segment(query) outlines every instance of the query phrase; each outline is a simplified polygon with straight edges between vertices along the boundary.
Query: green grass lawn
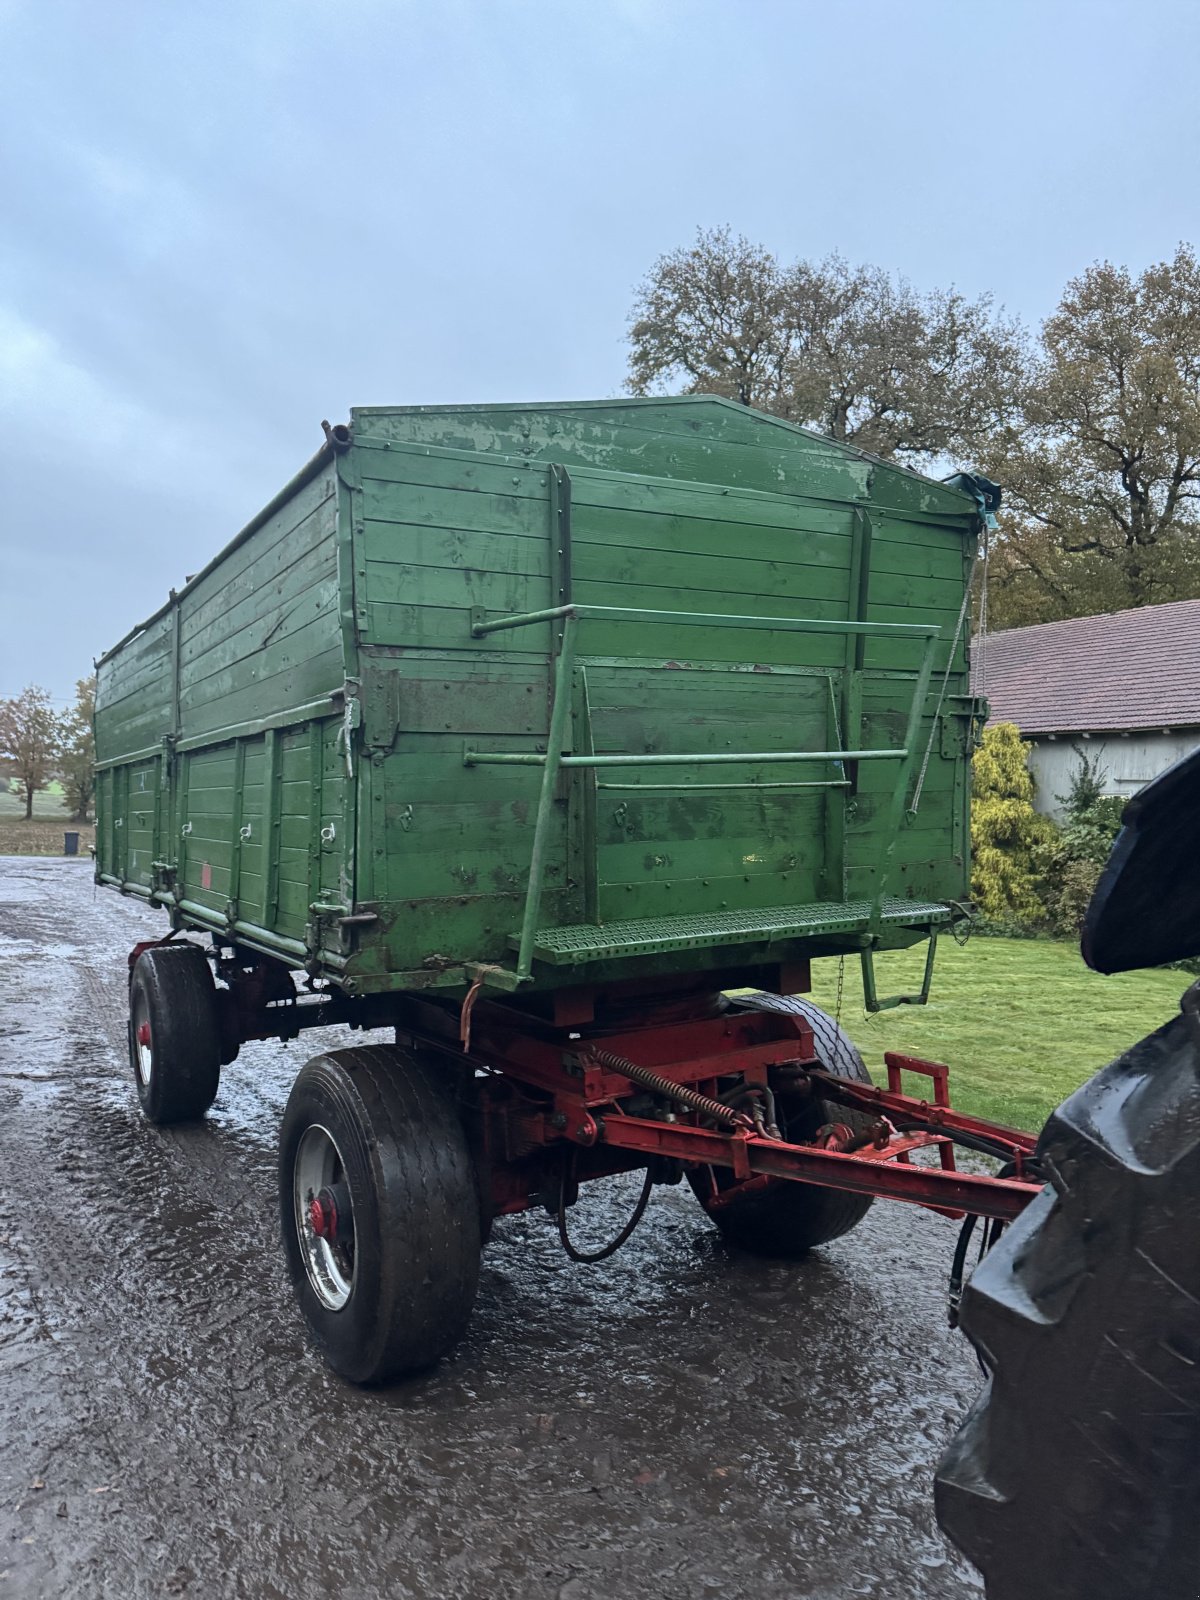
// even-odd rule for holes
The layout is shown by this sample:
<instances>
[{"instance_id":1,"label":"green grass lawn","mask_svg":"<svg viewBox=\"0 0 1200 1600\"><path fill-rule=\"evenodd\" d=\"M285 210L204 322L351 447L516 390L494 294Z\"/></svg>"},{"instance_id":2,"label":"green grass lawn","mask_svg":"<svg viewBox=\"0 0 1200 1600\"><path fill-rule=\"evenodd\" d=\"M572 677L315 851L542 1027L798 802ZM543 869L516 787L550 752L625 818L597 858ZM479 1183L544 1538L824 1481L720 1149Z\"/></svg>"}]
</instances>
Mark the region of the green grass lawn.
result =
<instances>
[{"instance_id":1,"label":"green grass lawn","mask_svg":"<svg viewBox=\"0 0 1200 1600\"><path fill-rule=\"evenodd\" d=\"M66 816L61 783L53 782L34 795L33 809L35 819L60 819ZM0 818L23 819L25 806L24 797L8 789L0 778Z\"/></svg>"},{"instance_id":2,"label":"green grass lawn","mask_svg":"<svg viewBox=\"0 0 1200 1600\"><path fill-rule=\"evenodd\" d=\"M59 855L63 854L64 832L69 827L80 833L80 852L85 855L94 840L94 826L74 824L70 821L64 804L62 786L56 782L34 795L33 818L27 823L24 819L24 798L8 791L0 779L0 854Z\"/></svg>"},{"instance_id":3,"label":"green grass lawn","mask_svg":"<svg viewBox=\"0 0 1200 1600\"><path fill-rule=\"evenodd\" d=\"M951 1099L961 1109L1014 1126L1038 1130L1051 1110L1094 1072L1177 1012L1179 997L1192 979L1183 971L1155 970L1105 977L1087 969L1074 943L975 937L962 949L947 937L939 945L931 1001L927 1007L905 1007L868 1017L864 1014L858 960L846 960L842 1023L882 1083L884 1051L896 1050L949 1064ZM919 989L925 946L876 958L877 981L880 995ZM824 959L813 965L813 1000L832 1013L836 1005L837 961ZM909 1078L910 1092L921 1094L920 1079Z\"/></svg>"}]
</instances>

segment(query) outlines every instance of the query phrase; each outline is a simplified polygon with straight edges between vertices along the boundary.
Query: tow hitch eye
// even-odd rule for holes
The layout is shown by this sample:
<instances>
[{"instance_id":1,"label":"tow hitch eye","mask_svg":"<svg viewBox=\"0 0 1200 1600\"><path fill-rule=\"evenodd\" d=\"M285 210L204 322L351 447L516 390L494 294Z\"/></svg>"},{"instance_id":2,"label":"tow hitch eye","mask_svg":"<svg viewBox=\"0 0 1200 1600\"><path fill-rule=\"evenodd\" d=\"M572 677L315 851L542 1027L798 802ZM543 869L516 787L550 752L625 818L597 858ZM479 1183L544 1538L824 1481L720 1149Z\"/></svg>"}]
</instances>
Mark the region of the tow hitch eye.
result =
<instances>
[{"instance_id":1,"label":"tow hitch eye","mask_svg":"<svg viewBox=\"0 0 1200 1600\"><path fill-rule=\"evenodd\" d=\"M342 1242L352 1234L348 1196L339 1192L343 1188L339 1184L336 1188L324 1187L309 1203L308 1211L310 1224L316 1237L327 1240L331 1244Z\"/></svg>"}]
</instances>

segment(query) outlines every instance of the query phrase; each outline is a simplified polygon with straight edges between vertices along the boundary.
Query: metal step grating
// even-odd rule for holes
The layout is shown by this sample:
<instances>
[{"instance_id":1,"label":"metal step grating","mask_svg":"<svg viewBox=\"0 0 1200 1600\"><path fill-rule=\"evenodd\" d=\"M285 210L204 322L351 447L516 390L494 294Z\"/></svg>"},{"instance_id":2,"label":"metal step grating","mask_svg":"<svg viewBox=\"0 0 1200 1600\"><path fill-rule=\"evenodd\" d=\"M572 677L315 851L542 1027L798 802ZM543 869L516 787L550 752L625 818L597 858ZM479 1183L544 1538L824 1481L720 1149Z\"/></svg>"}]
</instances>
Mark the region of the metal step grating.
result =
<instances>
[{"instance_id":1,"label":"metal step grating","mask_svg":"<svg viewBox=\"0 0 1200 1600\"><path fill-rule=\"evenodd\" d=\"M566 964L615 956L651 953L731 943L738 944L863 931L868 926L871 902L865 900L645 919L597 925L572 925L541 929L535 934L534 956L551 964ZM943 903L885 897L882 914L884 923L926 926L949 922L951 909Z\"/></svg>"}]
</instances>

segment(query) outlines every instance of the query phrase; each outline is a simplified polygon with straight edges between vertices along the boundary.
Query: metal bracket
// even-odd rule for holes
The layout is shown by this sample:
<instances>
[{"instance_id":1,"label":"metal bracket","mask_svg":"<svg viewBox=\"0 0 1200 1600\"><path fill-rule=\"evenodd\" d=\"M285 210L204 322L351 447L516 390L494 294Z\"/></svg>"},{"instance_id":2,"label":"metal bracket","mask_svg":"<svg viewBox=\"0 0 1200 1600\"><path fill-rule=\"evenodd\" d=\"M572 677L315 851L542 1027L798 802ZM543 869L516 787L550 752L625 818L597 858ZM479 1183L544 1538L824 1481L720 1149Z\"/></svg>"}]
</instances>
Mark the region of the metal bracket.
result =
<instances>
[{"instance_id":1,"label":"metal bracket","mask_svg":"<svg viewBox=\"0 0 1200 1600\"><path fill-rule=\"evenodd\" d=\"M878 996L873 961L874 948L866 947L860 953L862 971L865 1009L872 1014L906 1005L927 1005L930 994L938 936L936 931L930 931L921 989L918 993L899 994L882 998Z\"/></svg>"}]
</instances>

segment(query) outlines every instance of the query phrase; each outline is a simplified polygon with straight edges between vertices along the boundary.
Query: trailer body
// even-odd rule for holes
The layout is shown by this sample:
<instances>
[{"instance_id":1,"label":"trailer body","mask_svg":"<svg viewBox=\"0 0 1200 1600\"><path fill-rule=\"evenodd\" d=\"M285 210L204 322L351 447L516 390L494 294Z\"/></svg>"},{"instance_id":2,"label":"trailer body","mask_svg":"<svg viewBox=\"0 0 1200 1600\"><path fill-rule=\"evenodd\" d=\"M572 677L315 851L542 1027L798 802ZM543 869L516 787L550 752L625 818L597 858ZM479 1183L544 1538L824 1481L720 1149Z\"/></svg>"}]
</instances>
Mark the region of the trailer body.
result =
<instances>
[{"instance_id":1,"label":"trailer body","mask_svg":"<svg viewBox=\"0 0 1200 1600\"><path fill-rule=\"evenodd\" d=\"M467 988L474 980L537 991L702 971L797 990L810 955L907 945L952 922L969 889L968 768L981 710L969 695L962 605L982 520L970 496L725 400L700 397L571 405L362 409L218 556L98 663L98 881L165 907L176 927L208 932L327 979L348 996Z\"/></svg>"}]
</instances>

